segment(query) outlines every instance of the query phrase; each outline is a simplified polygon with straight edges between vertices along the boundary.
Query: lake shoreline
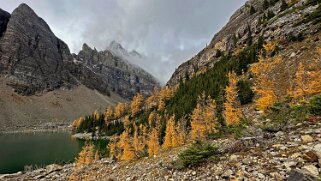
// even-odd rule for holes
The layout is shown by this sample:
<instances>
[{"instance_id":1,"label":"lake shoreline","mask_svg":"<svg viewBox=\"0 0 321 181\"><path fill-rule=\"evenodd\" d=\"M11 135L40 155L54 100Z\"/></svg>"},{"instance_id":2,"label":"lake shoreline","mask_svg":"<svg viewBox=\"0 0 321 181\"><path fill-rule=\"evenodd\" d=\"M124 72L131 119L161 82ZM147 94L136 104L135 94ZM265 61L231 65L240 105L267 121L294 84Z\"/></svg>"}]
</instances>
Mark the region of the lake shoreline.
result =
<instances>
[{"instance_id":1,"label":"lake shoreline","mask_svg":"<svg viewBox=\"0 0 321 181\"><path fill-rule=\"evenodd\" d=\"M51 132L62 132L60 131L67 132L72 132L72 127L68 124L63 124L55 125L51 124L50 126L46 125L42 125L29 127L25 127L9 128L2 130L0 130L0 135L5 134L9 134L26 133L34 133Z\"/></svg>"}]
</instances>

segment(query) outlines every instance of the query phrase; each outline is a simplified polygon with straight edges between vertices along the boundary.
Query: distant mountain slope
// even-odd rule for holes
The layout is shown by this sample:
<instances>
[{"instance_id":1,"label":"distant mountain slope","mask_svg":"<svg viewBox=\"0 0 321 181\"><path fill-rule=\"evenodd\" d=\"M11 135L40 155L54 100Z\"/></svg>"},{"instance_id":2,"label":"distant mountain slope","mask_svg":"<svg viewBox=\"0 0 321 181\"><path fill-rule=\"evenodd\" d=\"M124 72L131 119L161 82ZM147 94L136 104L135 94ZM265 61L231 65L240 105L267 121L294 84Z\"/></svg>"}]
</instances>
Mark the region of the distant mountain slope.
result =
<instances>
[{"instance_id":1,"label":"distant mountain slope","mask_svg":"<svg viewBox=\"0 0 321 181\"><path fill-rule=\"evenodd\" d=\"M13 128L19 126L35 125L53 120L65 121L69 121L84 114L88 114L96 109L104 109L109 105L115 105L119 100L123 102L132 98L136 93L141 92L149 95L154 88L159 86L158 82L149 74L137 66L128 63L121 57L114 55L109 51L99 52L84 45L84 48L79 55L74 57L65 43L54 35L47 23L41 18L26 4L21 4L10 14L5 11L0 9L0 80L0 85L1 89L0 100L1 107L0 116L0 129L9 127ZM53 96L61 93L63 95L61 99ZM72 97L71 101L63 96ZM17 97L18 102L14 101ZM26 115L29 115L28 120Z\"/></svg>"},{"instance_id":2,"label":"distant mountain slope","mask_svg":"<svg viewBox=\"0 0 321 181\"><path fill-rule=\"evenodd\" d=\"M49 125L53 125L56 126L61 124L68 125L73 120L84 114L91 114L95 109L104 111L107 106L113 106L120 101L122 102L126 100L113 93L109 96L104 95L95 90L92 90L82 85L75 87L72 89L59 89L45 93L41 95L23 96L13 92L11 88L5 84L8 80L4 78L0 78L0 93L1 91L0 100L0 131L13 131L40 128L44 128Z\"/></svg>"},{"instance_id":3,"label":"distant mountain slope","mask_svg":"<svg viewBox=\"0 0 321 181\"><path fill-rule=\"evenodd\" d=\"M257 41L261 37L266 41L275 41L281 44L286 44L292 41L300 40L305 36L312 35L320 30L320 23L321 11L317 0L260 0L248 0L246 4L236 11L232 16L229 21L213 38L209 45L191 59L179 66L173 74L167 85L177 85L179 81L195 75L199 72L203 72L208 68L213 67L213 64L218 61L223 53L237 51Z\"/></svg>"},{"instance_id":4,"label":"distant mountain slope","mask_svg":"<svg viewBox=\"0 0 321 181\"><path fill-rule=\"evenodd\" d=\"M109 46L111 49L102 51L98 51L95 49L90 48L87 44L84 44L81 50L78 55L74 55L75 61L83 63L87 67L98 75L100 75L106 83L109 88L113 91L125 98L131 98L138 92L148 95L150 95L154 89L154 88L159 86L158 81L151 75L136 65L134 65L127 60L130 58L135 58L127 52L127 50L123 49L121 45L114 43L110 44L114 47ZM138 53L134 55L134 56L138 56Z\"/></svg>"}]
</instances>

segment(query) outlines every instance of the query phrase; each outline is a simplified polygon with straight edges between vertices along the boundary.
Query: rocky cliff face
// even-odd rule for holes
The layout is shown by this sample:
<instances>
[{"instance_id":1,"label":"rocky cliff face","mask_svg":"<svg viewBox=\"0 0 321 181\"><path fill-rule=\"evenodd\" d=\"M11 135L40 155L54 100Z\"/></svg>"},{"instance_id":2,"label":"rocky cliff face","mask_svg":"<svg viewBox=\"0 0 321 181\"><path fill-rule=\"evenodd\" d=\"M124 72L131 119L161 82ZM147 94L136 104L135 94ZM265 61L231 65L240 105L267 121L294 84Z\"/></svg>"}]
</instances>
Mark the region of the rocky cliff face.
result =
<instances>
[{"instance_id":1,"label":"rocky cliff face","mask_svg":"<svg viewBox=\"0 0 321 181\"><path fill-rule=\"evenodd\" d=\"M0 10L0 38L1 38L7 27L7 25L11 16L9 13L1 9Z\"/></svg>"},{"instance_id":2,"label":"rocky cliff face","mask_svg":"<svg viewBox=\"0 0 321 181\"><path fill-rule=\"evenodd\" d=\"M138 92L149 95L154 89L154 88L159 86L159 85L155 78L145 71L137 66L132 65L125 59L126 55L122 53L127 52L127 51L121 47L120 43L116 46L114 42L113 44L115 45L112 50L100 51L91 48L85 43L78 55L74 55L75 61L83 64L98 75L100 75L114 93L115 92L125 98L131 98ZM117 51L111 51L113 50L118 50Z\"/></svg>"},{"instance_id":3,"label":"rocky cliff face","mask_svg":"<svg viewBox=\"0 0 321 181\"><path fill-rule=\"evenodd\" d=\"M15 91L23 95L30 95L54 90L62 87L69 88L82 84L91 89L95 89L106 95L110 95L110 91L114 91L124 98L129 99L138 92L149 94L158 83L151 75L141 69L130 64L123 60L122 57L115 55L108 51L98 52L85 45L80 53L74 58L71 54L67 45L55 36L45 21L41 18L26 4L22 4L10 14L0 9L0 75L10 77L10 81L7 84L14 88Z\"/></svg>"},{"instance_id":4,"label":"rocky cliff face","mask_svg":"<svg viewBox=\"0 0 321 181\"><path fill-rule=\"evenodd\" d=\"M71 61L71 57L68 46L54 35L44 20L37 16L33 10L25 4L22 4L14 10L8 23L6 29L0 42L0 56L1 60L0 65L0 73L9 75L12 77L13 81L11 85L15 88L17 92L28 95L33 94L36 92L46 90L53 90L62 86L67 86L76 85L77 81L71 75L64 67L64 62Z\"/></svg>"},{"instance_id":5,"label":"rocky cliff face","mask_svg":"<svg viewBox=\"0 0 321 181\"><path fill-rule=\"evenodd\" d=\"M261 37L266 41L277 41L281 46L293 40L300 40L302 37L311 35L319 31L320 27L319 19L321 14L320 8L316 0L260 0L248 0L247 3L234 13L227 24L214 37L208 46L191 59L178 67L167 84L170 85L177 85L180 80L185 80L187 75L193 75L213 65L217 60L218 62L221 53L232 52L242 48L256 41Z\"/></svg>"}]
</instances>

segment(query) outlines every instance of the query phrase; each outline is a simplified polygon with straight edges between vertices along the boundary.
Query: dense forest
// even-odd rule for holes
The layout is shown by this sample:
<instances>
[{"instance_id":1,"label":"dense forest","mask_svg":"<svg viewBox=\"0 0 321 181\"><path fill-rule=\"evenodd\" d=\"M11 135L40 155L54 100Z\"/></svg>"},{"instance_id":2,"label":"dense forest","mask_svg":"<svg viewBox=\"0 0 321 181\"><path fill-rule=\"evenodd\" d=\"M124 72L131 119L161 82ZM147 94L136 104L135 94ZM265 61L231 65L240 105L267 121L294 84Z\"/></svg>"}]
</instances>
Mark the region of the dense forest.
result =
<instances>
[{"instance_id":1,"label":"dense forest","mask_svg":"<svg viewBox=\"0 0 321 181\"><path fill-rule=\"evenodd\" d=\"M316 57L308 62L301 62L293 75L289 74L286 78L291 84L283 84L274 72L286 72L286 63L278 53L278 44L274 42L264 43L262 37L257 42L237 52L230 52L222 53L218 61L212 68L181 83L176 87L166 87L155 91L150 97L144 98L141 94L137 94L130 103L120 103L114 108L109 107L103 114L96 112L91 115L75 120L73 125L76 132L88 132L99 135L110 136L109 150L111 159L130 161L141 157L157 155L160 151L183 145L193 140L201 141L210 138L230 134L237 135L248 122L241 106L253 102L257 110L261 111L266 117L273 117L277 120L283 119L294 120L304 119L309 114L317 114L314 110L320 108L320 96L313 97L313 104L309 103L310 97L319 94L321 90L321 69L320 65L321 49L316 49ZM280 103L287 107L279 107ZM308 102L303 104L302 100ZM283 90L286 85L286 91Z\"/></svg>"}]
</instances>

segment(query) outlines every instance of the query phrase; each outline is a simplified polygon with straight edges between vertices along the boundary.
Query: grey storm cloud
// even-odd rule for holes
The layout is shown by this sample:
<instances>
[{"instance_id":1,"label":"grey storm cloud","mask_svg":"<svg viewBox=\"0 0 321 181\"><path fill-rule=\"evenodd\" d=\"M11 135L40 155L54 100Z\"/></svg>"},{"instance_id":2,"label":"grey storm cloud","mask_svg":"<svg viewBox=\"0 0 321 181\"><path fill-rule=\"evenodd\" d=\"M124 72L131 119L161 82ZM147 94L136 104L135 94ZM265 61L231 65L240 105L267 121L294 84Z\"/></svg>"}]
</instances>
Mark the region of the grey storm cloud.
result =
<instances>
[{"instance_id":1,"label":"grey storm cloud","mask_svg":"<svg viewBox=\"0 0 321 181\"><path fill-rule=\"evenodd\" d=\"M72 52L76 53L81 49L83 42L100 50L105 49L113 39L123 45L126 49L130 50L134 49L148 57L146 60L137 62L137 64L152 74L162 82L166 82L177 67L182 63L186 61L196 54L208 44L215 33L221 29L226 23L235 10L245 3L245 0L0 0L0 8L10 12L20 4L24 2L34 9L36 13L46 21L57 36L68 44Z\"/></svg>"}]
</instances>

